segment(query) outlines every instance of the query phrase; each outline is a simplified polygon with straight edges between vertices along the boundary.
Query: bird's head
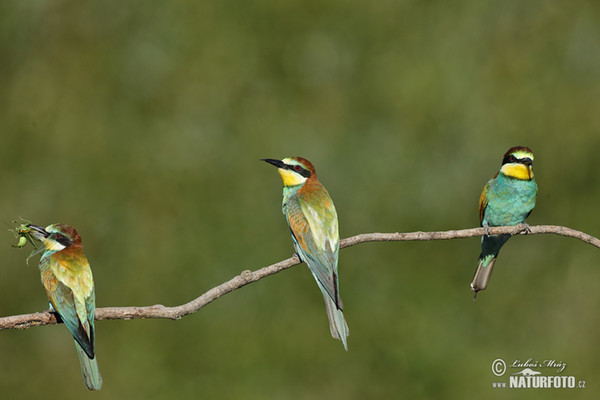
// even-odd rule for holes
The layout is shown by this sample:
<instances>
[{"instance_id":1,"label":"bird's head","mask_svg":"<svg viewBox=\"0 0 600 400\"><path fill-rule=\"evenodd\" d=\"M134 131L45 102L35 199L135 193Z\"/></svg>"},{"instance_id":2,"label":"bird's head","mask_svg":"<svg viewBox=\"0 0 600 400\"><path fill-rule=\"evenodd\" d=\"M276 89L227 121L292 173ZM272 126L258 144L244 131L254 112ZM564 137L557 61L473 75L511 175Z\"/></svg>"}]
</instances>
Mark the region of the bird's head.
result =
<instances>
[{"instance_id":1,"label":"bird's head","mask_svg":"<svg viewBox=\"0 0 600 400\"><path fill-rule=\"evenodd\" d=\"M500 172L506 176L522 180L530 180L534 178L532 167L534 158L533 152L529 148L521 146L510 148L503 157L502 165Z\"/></svg>"},{"instance_id":2,"label":"bird's head","mask_svg":"<svg viewBox=\"0 0 600 400\"><path fill-rule=\"evenodd\" d=\"M53 224L44 228L30 224L26 226L30 229L32 235L43 243L46 250L59 251L76 244L81 244L81 239L76 229L68 225L62 224Z\"/></svg>"},{"instance_id":3,"label":"bird's head","mask_svg":"<svg viewBox=\"0 0 600 400\"><path fill-rule=\"evenodd\" d=\"M261 159L264 161L276 166L284 184L287 187L301 185L313 176L316 176L315 170L312 164L306 159L299 157L290 157L282 160L270 159Z\"/></svg>"}]
</instances>

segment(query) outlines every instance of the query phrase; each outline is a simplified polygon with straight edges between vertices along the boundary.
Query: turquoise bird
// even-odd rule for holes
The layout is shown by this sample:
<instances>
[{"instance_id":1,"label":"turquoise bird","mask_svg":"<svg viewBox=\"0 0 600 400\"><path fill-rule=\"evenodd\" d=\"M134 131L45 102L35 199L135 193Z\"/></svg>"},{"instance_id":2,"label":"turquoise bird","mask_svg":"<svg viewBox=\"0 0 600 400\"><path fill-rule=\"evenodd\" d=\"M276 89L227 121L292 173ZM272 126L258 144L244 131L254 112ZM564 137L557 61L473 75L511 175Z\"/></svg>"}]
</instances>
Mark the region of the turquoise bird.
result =
<instances>
[{"instance_id":1,"label":"turquoise bird","mask_svg":"<svg viewBox=\"0 0 600 400\"><path fill-rule=\"evenodd\" d=\"M88 261L83 251L81 238L75 228L62 224L54 224L44 228L31 224L27 225L33 236L42 242L44 252L40 260L39 266L41 274L41 280L50 301L51 306L58 314L74 338L84 382L87 388L91 390L99 390L102 385L102 380L95 355L95 336L94 327L95 305L95 292L92 272Z\"/></svg>"},{"instance_id":2,"label":"turquoise bird","mask_svg":"<svg viewBox=\"0 0 600 400\"><path fill-rule=\"evenodd\" d=\"M349 333L348 327L343 314L343 304L339 293L338 270L339 235L337 214L332 200L324 186L318 181L314 166L307 160L299 157L293 157L281 160L267 159L261 160L276 166L283 181L283 197L282 210L291 231L295 250L301 260L306 263L313 275L324 297L331 333L333 337L342 341L347 351L347 337Z\"/></svg>"},{"instance_id":3,"label":"turquoise bird","mask_svg":"<svg viewBox=\"0 0 600 400\"><path fill-rule=\"evenodd\" d=\"M537 187L532 169L534 157L532 152L529 148L520 146L509 149L503 157L501 169L485 186L480 197L479 206L480 224L489 232L489 227L513 225L524 223L534 207L536 201ZM500 249L510 237L510 235L487 235L482 237L481 246L482 250L479 260L478 266L471 284L471 290L475 291L475 299L479 290L484 290L487 286Z\"/></svg>"}]
</instances>

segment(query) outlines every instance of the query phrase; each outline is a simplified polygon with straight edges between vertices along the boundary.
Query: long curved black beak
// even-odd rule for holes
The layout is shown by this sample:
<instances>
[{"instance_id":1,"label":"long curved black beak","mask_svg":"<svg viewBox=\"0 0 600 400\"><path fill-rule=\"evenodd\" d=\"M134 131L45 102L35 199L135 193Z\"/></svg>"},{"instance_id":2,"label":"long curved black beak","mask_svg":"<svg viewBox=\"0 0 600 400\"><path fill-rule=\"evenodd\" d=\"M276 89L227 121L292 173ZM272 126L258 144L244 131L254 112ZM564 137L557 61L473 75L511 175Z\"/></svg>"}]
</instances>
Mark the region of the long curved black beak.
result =
<instances>
[{"instance_id":1,"label":"long curved black beak","mask_svg":"<svg viewBox=\"0 0 600 400\"><path fill-rule=\"evenodd\" d=\"M44 228L34 225L30 224L25 225L31 230L31 233L36 239L41 240L50 236L50 232L49 234Z\"/></svg>"},{"instance_id":2,"label":"long curved black beak","mask_svg":"<svg viewBox=\"0 0 600 400\"><path fill-rule=\"evenodd\" d=\"M286 169L287 167L287 165L280 160L274 159L261 159L261 161L264 161L277 167L282 169Z\"/></svg>"}]
</instances>

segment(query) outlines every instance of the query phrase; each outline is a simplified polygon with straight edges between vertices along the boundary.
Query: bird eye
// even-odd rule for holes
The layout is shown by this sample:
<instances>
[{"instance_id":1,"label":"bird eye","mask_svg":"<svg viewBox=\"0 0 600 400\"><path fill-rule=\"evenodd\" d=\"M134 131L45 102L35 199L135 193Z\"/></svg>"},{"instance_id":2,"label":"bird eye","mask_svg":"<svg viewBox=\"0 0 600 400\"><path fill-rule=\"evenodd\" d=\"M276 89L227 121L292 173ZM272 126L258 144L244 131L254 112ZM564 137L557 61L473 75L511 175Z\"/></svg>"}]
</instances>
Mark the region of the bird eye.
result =
<instances>
[{"instance_id":1,"label":"bird eye","mask_svg":"<svg viewBox=\"0 0 600 400\"><path fill-rule=\"evenodd\" d=\"M516 161L516 157L514 155L510 155L509 160L511 163L517 162Z\"/></svg>"},{"instance_id":2,"label":"bird eye","mask_svg":"<svg viewBox=\"0 0 600 400\"><path fill-rule=\"evenodd\" d=\"M56 235L57 239L62 239L63 237L63 235L59 233Z\"/></svg>"},{"instance_id":3,"label":"bird eye","mask_svg":"<svg viewBox=\"0 0 600 400\"><path fill-rule=\"evenodd\" d=\"M293 167L294 171L299 172L301 169L302 168L298 165L296 165Z\"/></svg>"}]
</instances>

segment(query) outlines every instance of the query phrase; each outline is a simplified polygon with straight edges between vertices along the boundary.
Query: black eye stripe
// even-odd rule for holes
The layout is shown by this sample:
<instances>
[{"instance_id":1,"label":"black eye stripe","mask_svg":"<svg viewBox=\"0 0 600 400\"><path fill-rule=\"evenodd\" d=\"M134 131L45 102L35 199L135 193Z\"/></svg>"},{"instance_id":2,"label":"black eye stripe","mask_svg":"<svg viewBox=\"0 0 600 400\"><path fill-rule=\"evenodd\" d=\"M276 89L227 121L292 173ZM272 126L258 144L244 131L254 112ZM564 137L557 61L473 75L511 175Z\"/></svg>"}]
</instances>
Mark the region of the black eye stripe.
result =
<instances>
[{"instance_id":1,"label":"black eye stripe","mask_svg":"<svg viewBox=\"0 0 600 400\"><path fill-rule=\"evenodd\" d=\"M299 165L286 165L287 169L291 170L297 173L306 178L308 178L311 176L311 172L308 170Z\"/></svg>"},{"instance_id":2,"label":"black eye stripe","mask_svg":"<svg viewBox=\"0 0 600 400\"><path fill-rule=\"evenodd\" d=\"M55 241L66 247L68 247L73 244L72 240L66 236L60 233L56 233L55 236Z\"/></svg>"},{"instance_id":3,"label":"black eye stripe","mask_svg":"<svg viewBox=\"0 0 600 400\"><path fill-rule=\"evenodd\" d=\"M526 159L521 159L518 158L511 154L509 155L508 155L503 158L502 165L510 163L519 163L524 164L526 163ZM530 161L530 159L527 159L528 160Z\"/></svg>"}]
</instances>

